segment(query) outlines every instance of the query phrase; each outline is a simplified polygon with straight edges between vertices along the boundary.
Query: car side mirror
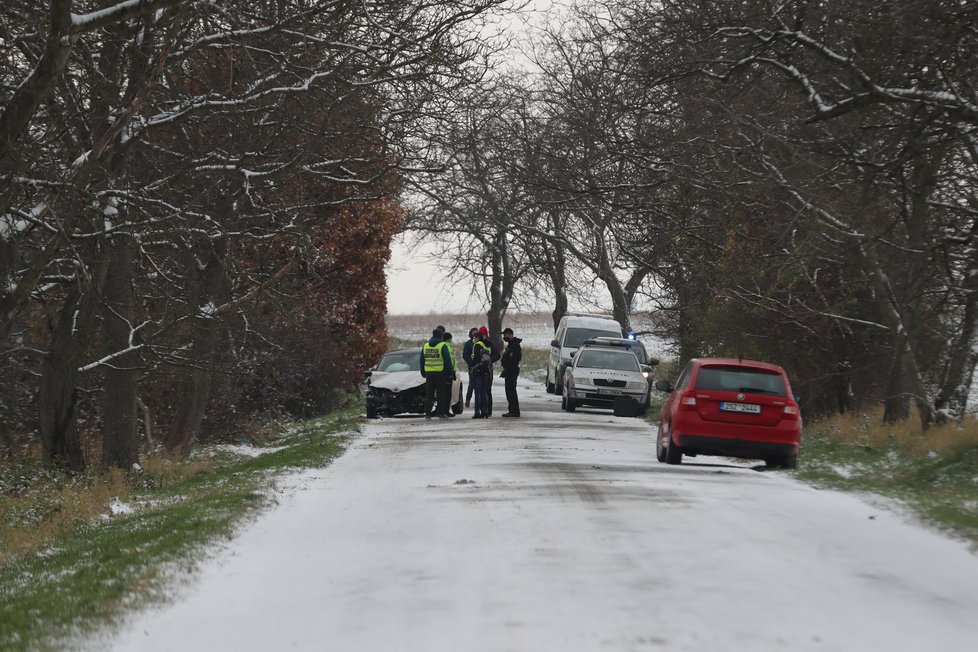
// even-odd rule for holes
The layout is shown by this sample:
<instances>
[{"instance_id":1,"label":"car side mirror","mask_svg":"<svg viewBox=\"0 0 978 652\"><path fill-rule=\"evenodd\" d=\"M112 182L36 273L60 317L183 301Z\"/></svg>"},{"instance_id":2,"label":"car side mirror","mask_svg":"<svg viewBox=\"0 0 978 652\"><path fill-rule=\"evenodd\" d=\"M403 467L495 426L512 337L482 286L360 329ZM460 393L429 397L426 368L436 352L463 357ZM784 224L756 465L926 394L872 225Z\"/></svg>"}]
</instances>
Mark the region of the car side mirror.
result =
<instances>
[{"instance_id":1,"label":"car side mirror","mask_svg":"<svg viewBox=\"0 0 978 652\"><path fill-rule=\"evenodd\" d=\"M656 382L654 386L658 390L667 393L672 393L673 389L669 381L665 380L661 380Z\"/></svg>"},{"instance_id":2,"label":"car side mirror","mask_svg":"<svg viewBox=\"0 0 978 652\"><path fill-rule=\"evenodd\" d=\"M558 340L554 339L550 342L551 347L560 347Z\"/></svg>"},{"instance_id":3,"label":"car side mirror","mask_svg":"<svg viewBox=\"0 0 978 652\"><path fill-rule=\"evenodd\" d=\"M660 361L658 358L653 357L649 357L648 362L648 366L652 367L658 365Z\"/></svg>"}]
</instances>

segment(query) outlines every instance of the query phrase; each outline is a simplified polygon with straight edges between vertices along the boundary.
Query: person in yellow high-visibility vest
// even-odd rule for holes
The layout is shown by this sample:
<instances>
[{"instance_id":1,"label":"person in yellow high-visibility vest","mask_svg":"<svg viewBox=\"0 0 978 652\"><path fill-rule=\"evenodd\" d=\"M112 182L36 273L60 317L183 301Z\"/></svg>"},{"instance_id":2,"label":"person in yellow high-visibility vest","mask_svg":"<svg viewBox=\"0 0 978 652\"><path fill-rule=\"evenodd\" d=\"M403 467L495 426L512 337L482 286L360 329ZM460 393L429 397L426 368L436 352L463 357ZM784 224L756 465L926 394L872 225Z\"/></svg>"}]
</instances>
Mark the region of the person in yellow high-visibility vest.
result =
<instances>
[{"instance_id":1,"label":"person in yellow high-visibility vest","mask_svg":"<svg viewBox=\"0 0 978 652\"><path fill-rule=\"evenodd\" d=\"M432 409L437 392L437 417L447 419L449 407L451 382L455 374L454 357L450 349L450 344L443 341L443 330L436 328L433 332L432 337L423 345L421 353L421 373L426 378L425 387L424 412L427 420L432 417Z\"/></svg>"}]
</instances>

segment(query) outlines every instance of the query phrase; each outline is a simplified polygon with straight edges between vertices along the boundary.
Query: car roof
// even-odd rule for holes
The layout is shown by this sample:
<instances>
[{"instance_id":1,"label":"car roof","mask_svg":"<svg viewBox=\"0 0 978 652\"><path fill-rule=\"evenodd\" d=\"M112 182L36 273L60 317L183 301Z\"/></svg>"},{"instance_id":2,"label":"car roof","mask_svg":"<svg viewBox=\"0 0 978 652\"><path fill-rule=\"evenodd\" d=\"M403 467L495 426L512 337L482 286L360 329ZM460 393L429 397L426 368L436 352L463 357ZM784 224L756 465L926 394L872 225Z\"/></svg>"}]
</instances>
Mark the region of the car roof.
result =
<instances>
[{"instance_id":1,"label":"car roof","mask_svg":"<svg viewBox=\"0 0 978 652\"><path fill-rule=\"evenodd\" d=\"M645 348L643 343L639 340L626 338L615 338L604 336L598 336L586 339L583 343L583 346L600 346L625 348L629 348L636 345Z\"/></svg>"},{"instance_id":2,"label":"car roof","mask_svg":"<svg viewBox=\"0 0 978 652\"><path fill-rule=\"evenodd\" d=\"M621 326L616 320L607 317L587 316L575 316L566 316L561 319L567 327L611 328L621 332Z\"/></svg>"},{"instance_id":3,"label":"car roof","mask_svg":"<svg viewBox=\"0 0 978 652\"><path fill-rule=\"evenodd\" d=\"M747 368L753 368L780 373L784 373L784 369L780 366L776 364L760 361L748 360L732 358L696 358L689 361L697 367L718 365L731 366L741 366Z\"/></svg>"},{"instance_id":4,"label":"car roof","mask_svg":"<svg viewBox=\"0 0 978 652\"><path fill-rule=\"evenodd\" d=\"M635 356L634 352L628 348L618 347L611 347L604 346L600 347L582 347L578 352L578 357L581 352L591 350L600 349L600 353L628 354Z\"/></svg>"},{"instance_id":5,"label":"car roof","mask_svg":"<svg viewBox=\"0 0 978 652\"><path fill-rule=\"evenodd\" d=\"M393 349L386 351L383 355L395 353L420 353L423 349L420 347L410 347L408 348Z\"/></svg>"}]
</instances>

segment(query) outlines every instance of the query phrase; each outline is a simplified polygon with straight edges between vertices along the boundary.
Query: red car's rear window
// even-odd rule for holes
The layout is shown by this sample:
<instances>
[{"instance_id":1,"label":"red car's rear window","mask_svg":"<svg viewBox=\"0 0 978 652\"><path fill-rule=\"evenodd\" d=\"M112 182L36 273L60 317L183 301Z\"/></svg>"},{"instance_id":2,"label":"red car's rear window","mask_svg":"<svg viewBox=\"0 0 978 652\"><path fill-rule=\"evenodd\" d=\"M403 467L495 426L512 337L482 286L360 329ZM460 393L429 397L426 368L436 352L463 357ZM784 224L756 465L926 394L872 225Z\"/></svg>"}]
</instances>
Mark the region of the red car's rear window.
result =
<instances>
[{"instance_id":1,"label":"red car's rear window","mask_svg":"<svg viewBox=\"0 0 978 652\"><path fill-rule=\"evenodd\" d=\"M786 396L784 379L781 374L764 370L730 366L705 366L700 368L696 380L695 389L714 390L761 394L776 396Z\"/></svg>"}]
</instances>

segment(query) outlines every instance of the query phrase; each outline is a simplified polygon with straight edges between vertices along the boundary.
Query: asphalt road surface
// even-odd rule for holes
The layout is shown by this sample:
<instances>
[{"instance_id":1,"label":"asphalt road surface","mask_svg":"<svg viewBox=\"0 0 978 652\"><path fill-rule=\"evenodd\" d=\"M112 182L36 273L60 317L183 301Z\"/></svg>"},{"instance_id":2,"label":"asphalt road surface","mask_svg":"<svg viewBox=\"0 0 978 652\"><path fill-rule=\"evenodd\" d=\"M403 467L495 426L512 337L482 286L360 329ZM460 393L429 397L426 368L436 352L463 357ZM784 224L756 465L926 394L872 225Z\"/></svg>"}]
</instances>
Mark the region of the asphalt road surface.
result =
<instances>
[{"instance_id":1,"label":"asphalt road surface","mask_svg":"<svg viewBox=\"0 0 978 652\"><path fill-rule=\"evenodd\" d=\"M496 414L489 420L471 420L471 411L447 421L402 417L374 420L331 467L296 476L278 505L205 562L191 584L176 591L172 604L129 618L112 638L94 644L119 650L302 650L422 652L653 650L751 651L786 650L906 651L978 649L978 558L963 545L912 522L908 517L853 496L817 490L794 480L791 474L718 458L687 459L680 467L655 461L654 428L638 419L616 418L603 409L561 413L558 400L536 384L522 388L523 418L503 420L503 387L495 387Z\"/></svg>"}]
</instances>

